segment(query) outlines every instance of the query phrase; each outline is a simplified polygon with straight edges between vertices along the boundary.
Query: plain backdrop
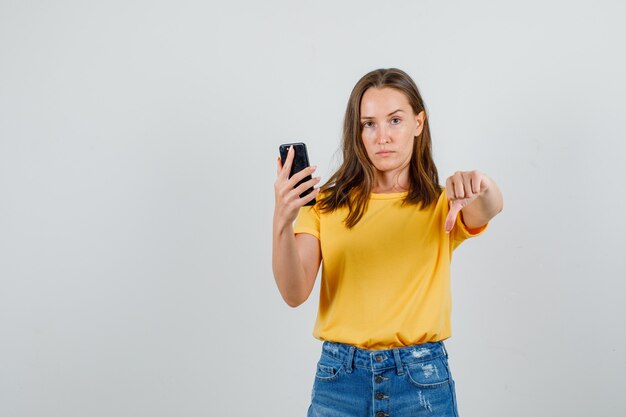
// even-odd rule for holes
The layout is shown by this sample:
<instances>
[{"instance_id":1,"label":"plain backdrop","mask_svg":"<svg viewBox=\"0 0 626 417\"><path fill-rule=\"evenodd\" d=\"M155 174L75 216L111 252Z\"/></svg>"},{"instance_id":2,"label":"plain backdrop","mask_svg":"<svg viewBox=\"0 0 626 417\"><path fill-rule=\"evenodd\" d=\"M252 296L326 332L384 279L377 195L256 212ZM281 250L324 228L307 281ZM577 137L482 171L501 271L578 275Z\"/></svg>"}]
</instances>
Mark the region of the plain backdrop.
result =
<instances>
[{"instance_id":1,"label":"plain backdrop","mask_svg":"<svg viewBox=\"0 0 626 417\"><path fill-rule=\"evenodd\" d=\"M352 87L360 77L374 68L399 67L413 76L429 110L435 160L442 183L457 170L480 170L495 180L504 194L504 211L493 220L486 234L461 244L452 262L453 336L447 342L462 417L626 416L626 346L624 185L626 62L624 51L626 6L620 1L287 1L239 2L126 0L33 2L0 0L0 417L305 416L322 342L311 337L318 303L319 277L309 301L293 310L280 297L271 270L271 235L277 150L280 143L304 140L324 182L337 167L343 113Z\"/></svg>"}]
</instances>

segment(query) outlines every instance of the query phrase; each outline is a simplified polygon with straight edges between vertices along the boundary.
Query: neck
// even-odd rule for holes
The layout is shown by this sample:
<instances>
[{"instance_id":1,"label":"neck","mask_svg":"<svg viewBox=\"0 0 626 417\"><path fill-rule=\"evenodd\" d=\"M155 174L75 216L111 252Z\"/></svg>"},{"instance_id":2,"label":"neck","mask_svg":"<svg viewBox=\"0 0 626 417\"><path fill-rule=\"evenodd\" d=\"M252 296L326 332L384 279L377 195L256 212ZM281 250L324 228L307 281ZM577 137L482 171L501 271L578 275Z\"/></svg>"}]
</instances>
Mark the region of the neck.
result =
<instances>
[{"instance_id":1,"label":"neck","mask_svg":"<svg viewBox=\"0 0 626 417\"><path fill-rule=\"evenodd\" d=\"M410 182L409 184L408 166L400 172L386 172L376 171L374 182L372 189L372 193L392 193L408 191Z\"/></svg>"}]
</instances>

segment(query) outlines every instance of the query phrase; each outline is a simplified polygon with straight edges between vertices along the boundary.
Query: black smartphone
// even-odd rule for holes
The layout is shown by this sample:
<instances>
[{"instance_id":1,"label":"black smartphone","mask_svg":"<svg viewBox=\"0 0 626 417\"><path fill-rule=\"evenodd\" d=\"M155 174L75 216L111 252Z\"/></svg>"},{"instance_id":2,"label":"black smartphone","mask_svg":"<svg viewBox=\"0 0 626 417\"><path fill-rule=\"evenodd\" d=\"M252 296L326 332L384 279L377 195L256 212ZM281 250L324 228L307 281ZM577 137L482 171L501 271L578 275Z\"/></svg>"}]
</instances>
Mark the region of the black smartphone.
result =
<instances>
[{"instance_id":1,"label":"black smartphone","mask_svg":"<svg viewBox=\"0 0 626 417\"><path fill-rule=\"evenodd\" d=\"M290 146L293 146L294 150L294 157L289 176L290 178L296 173L308 167L309 167L309 160L306 145L300 142L301 143L289 143L280 145L279 150L282 165L284 166L287 156L288 151ZM294 188L311 179L311 175L308 175L297 183ZM315 189L312 187L300 194L300 199L312 192ZM304 205L310 206L314 205L316 201L315 197L314 199Z\"/></svg>"}]
</instances>

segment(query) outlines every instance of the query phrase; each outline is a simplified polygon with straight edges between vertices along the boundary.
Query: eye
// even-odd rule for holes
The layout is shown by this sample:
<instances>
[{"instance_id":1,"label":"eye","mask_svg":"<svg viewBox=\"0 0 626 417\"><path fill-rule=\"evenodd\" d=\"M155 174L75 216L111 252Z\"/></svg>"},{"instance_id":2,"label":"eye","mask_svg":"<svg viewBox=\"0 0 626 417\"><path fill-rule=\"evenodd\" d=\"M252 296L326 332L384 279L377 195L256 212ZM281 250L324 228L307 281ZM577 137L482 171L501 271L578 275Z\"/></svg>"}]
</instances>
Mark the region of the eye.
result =
<instances>
[{"instance_id":1,"label":"eye","mask_svg":"<svg viewBox=\"0 0 626 417\"><path fill-rule=\"evenodd\" d=\"M369 121L365 121L362 125L364 128L368 128L373 126L373 122Z\"/></svg>"},{"instance_id":2,"label":"eye","mask_svg":"<svg viewBox=\"0 0 626 417\"><path fill-rule=\"evenodd\" d=\"M395 117L391 119L391 123L394 124L398 124L402 121L400 120L402 119Z\"/></svg>"}]
</instances>

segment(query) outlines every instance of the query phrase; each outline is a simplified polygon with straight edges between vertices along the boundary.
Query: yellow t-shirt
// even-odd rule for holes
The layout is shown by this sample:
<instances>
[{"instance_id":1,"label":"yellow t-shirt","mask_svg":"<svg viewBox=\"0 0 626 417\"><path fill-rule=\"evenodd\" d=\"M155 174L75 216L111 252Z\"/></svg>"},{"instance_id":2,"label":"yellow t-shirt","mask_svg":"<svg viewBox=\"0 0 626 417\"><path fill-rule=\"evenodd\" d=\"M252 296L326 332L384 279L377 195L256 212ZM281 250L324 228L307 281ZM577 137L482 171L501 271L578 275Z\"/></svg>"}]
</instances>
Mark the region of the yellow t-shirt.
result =
<instances>
[{"instance_id":1,"label":"yellow t-shirt","mask_svg":"<svg viewBox=\"0 0 626 417\"><path fill-rule=\"evenodd\" d=\"M453 250L466 239L481 234L488 225L469 230L464 224L460 213L450 234L445 234L444 225L450 208L444 188L437 203L424 210L418 205L408 204L400 206L407 193L371 194L368 208L361 220L350 230L343 224L349 210L343 208L330 213L321 213L316 205L301 208L294 225L294 232L311 234L320 240L322 259L322 277L318 313L312 335L318 339L350 344L366 349L380 350L442 340L451 336L450 316L451 310L450 265Z\"/></svg>"}]
</instances>

